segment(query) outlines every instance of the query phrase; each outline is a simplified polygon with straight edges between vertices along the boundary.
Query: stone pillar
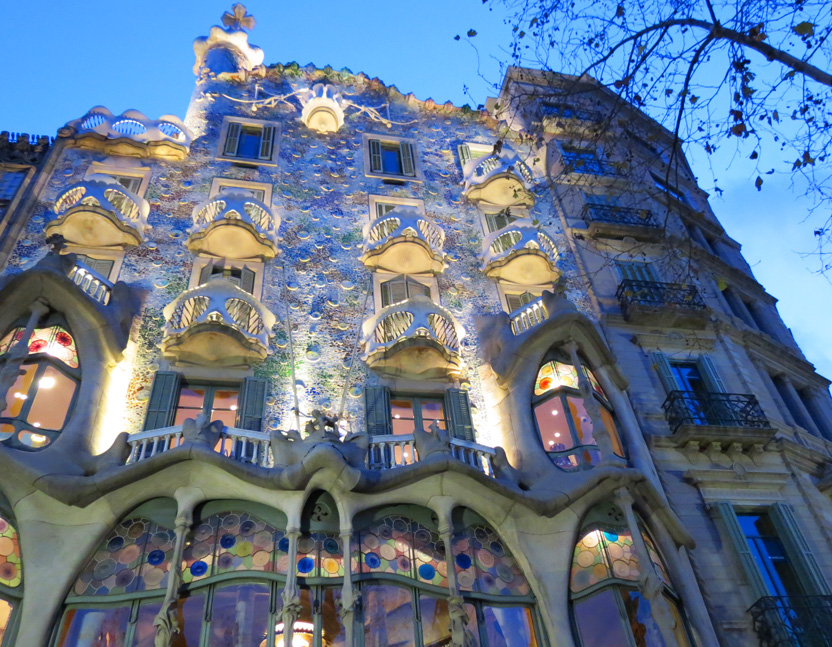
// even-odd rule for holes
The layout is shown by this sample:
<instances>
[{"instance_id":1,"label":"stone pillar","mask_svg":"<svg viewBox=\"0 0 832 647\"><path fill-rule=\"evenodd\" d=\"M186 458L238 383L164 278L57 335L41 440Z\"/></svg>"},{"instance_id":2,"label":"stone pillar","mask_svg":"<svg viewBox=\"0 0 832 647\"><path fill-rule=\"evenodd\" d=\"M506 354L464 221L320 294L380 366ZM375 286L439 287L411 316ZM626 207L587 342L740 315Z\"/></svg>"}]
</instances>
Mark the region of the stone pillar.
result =
<instances>
[{"instance_id":1,"label":"stone pillar","mask_svg":"<svg viewBox=\"0 0 832 647\"><path fill-rule=\"evenodd\" d=\"M832 441L832 402L828 393L816 388L811 388L804 392L806 396L801 399L818 429L821 436L828 440Z\"/></svg>"},{"instance_id":2,"label":"stone pillar","mask_svg":"<svg viewBox=\"0 0 832 647\"><path fill-rule=\"evenodd\" d=\"M787 406L798 424L814 435L818 436L822 436L794 386L789 377L784 374L776 378L782 386L780 392L785 401Z\"/></svg>"},{"instance_id":3,"label":"stone pillar","mask_svg":"<svg viewBox=\"0 0 832 647\"><path fill-rule=\"evenodd\" d=\"M339 605L340 620L345 630L345 647L355 647L355 618L360 601L360 592L354 587L351 577L351 542L353 535L351 522L348 518L341 527L340 534L344 559L344 574L341 597Z\"/></svg>"},{"instance_id":4,"label":"stone pillar","mask_svg":"<svg viewBox=\"0 0 832 647\"><path fill-rule=\"evenodd\" d=\"M283 605L282 616L284 645L291 646L293 637L294 624L297 620L301 612L300 594L297 584L297 560L298 540L300 536L300 529L296 527L287 528L286 535L289 541L288 560L289 566L283 596Z\"/></svg>"},{"instance_id":5,"label":"stone pillar","mask_svg":"<svg viewBox=\"0 0 832 647\"><path fill-rule=\"evenodd\" d=\"M439 516L439 532L441 540L445 547L449 593L449 607L451 638L451 647L473 647L478 643L468 626L469 618L464 606L464 601L459 588L452 551L452 539L453 531L451 514L452 506L448 505Z\"/></svg>"},{"instance_id":6,"label":"stone pillar","mask_svg":"<svg viewBox=\"0 0 832 647\"><path fill-rule=\"evenodd\" d=\"M633 542L633 548L641 566L642 573L639 579L639 589L651 605L652 616L656 623L667 647L678 647L678 642L674 633L675 621L667 601L662 593L663 584L650 557L649 553L641 533L633 507L633 498L631 494L626 488L622 487L615 491L615 503L624 512Z\"/></svg>"}]
</instances>

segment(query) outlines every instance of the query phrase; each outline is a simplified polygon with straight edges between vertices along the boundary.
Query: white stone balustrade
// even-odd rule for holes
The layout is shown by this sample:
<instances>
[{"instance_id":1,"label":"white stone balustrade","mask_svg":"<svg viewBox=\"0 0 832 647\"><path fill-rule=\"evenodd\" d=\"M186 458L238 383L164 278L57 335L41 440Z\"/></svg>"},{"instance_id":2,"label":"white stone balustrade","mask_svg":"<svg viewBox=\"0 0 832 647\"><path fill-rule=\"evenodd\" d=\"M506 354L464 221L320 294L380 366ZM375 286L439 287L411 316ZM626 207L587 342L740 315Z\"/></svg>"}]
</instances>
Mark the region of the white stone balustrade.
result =
<instances>
[{"instance_id":1,"label":"white stone balustrade","mask_svg":"<svg viewBox=\"0 0 832 647\"><path fill-rule=\"evenodd\" d=\"M415 207L401 205L365 226L364 254L361 260L369 268L386 270L404 274L427 273L441 273L446 267L443 250L445 235L441 228L423 214Z\"/></svg>"},{"instance_id":2,"label":"white stone balustrade","mask_svg":"<svg viewBox=\"0 0 832 647\"><path fill-rule=\"evenodd\" d=\"M112 177L102 174L93 174L87 180L74 184L62 192L55 202L54 211L58 217L46 226L46 235L61 234L66 242L81 246L123 248L142 244L145 232L151 228L148 224L149 206L147 201L128 190Z\"/></svg>"},{"instance_id":3,"label":"white stone balustrade","mask_svg":"<svg viewBox=\"0 0 832 647\"><path fill-rule=\"evenodd\" d=\"M273 463L270 449L269 434L261 432L230 427L224 427L214 451L237 461L271 468ZM128 464L136 463L179 446L183 441L182 424L129 435L128 442L131 449L128 460Z\"/></svg>"},{"instance_id":4,"label":"white stone balustrade","mask_svg":"<svg viewBox=\"0 0 832 647\"><path fill-rule=\"evenodd\" d=\"M538 298L522 306L518 309L510 314L512 333L518 335L529 330L542 323L548 318L549 314L542 297Z\"/></svg>"},{"instance_id":5,"label":"white stone balustrade","mask_svg":"<svg viewBox=\"0 0 832 647\"><path fill-rule=\"evenodd\" d=\"M449 312L434 302L430 297L419 295L386 307L364 322L362 330L364 347L363 359L370 365L396 375L415 377L444 377L460 375L462 363L459 351L460 341L464 336L464 330Z\"/></svg>"},{"instance_id":6,"label":"white stone balustrade","mask_svg":"<svg viewBox=\"0 0 832 647\"><path fill-rule=\"evenodd\" d=\"M245 189L225 191L196 206L192 213L192 225L187 245L193 253L205 253L221 257L246 258L260 257L265 258L273 258L277 253L278 232L281 219L265 204L257 200Z\"/></svg>"},{"instance_id":7,"label":"white stone balustrade","mask_svg":"<svg viewBox=\"0 0 832 647\"><path fill-rule=\"evenodd\" d=\"M85 266L81 262L76 262L69 272L68 277L86 294L94 300L104 305L108 304L113 285L109 280L93 270Z\"/></svg>"},{"instance_id":8,"label":"white stone balustrade","mask_svg":"<svg viewBox=\"0 0 832 647\"><path fill-rule=\"evenodd\" d=\"M521 205L530 206L534 204L534 198L531 192L534 182L533 174L526 164L509 148L504 146L500 152L489 156L471 159L463 166L463 193L468 199L502 207L517 206Z\"/></svg>"},{"instance_id":9,"label":"white stone balustrade","mask_svg":"<svg viewBox=\"0 0 832 647\"><path fill-rule=\"evenodd\" d=\"M414 434L403 434L401 435L383 435L371 436L367 457L366 466L370 469L391 469L417 463L419 459L415 446ZM451 437L450 442L452 454L457 460L478 470L489 476L494 476L492 457L496 454L494 449L480 444Z\"/></svg>"},{"instance_id":10,"label":"white stone balustrade","mask_svg":"<svg viewBox=\"0 0 832 647\"><path fill-rule=\"evenodd\" d=\"M554 242L547 234L531 224L526 225L516 221L501 229L490 234L484 239L481 256L482 262L481 269L487 276L523 285L529 285L551 283L558 279L559 273L556 267L559 254Z\"/></svg>"},{"instance_id":11,"label":"white stone balustrade","mask_svg":"<svg viewBox=\"0 0 832 647\"><path fill-rule=\"evenodd\" d=\"M259 300L222 277L215 277L199 287L186 291L165 307L163 312L165 321L162 349L164 354L189 363L209 365L234 365L247 364L265 359L269 351L269 343L276 318Z\"/></svg>"}]
</instances>

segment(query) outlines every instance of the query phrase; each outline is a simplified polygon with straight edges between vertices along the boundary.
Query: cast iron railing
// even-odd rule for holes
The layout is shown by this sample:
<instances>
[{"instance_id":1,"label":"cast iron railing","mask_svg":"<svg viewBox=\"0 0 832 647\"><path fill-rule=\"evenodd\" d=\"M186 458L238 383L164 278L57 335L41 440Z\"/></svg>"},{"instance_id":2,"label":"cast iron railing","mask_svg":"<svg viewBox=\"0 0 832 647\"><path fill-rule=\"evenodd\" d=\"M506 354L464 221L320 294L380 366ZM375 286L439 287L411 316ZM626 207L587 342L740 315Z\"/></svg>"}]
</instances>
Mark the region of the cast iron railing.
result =
<instances>
[{"instance_id":1,"label":"cast iron railing","mask_svg":"<svg viewBox=\"0 0 832 647\"><path fill-rule=\"evenodd\" d=\"M676 431L681 425L721 426L755 428L769 428L770 425L755 396L743 394L713 393L700 394L684 391L671 391L662 406L672 432Z\"/></svg>"},{"instance_id":2,"label":"cast iron railing","mask_svg":"<svg viewBox=\"0 0 832 647\"><path fill-rule=\"evenodd\" d=\"M659 228L659 226L654 220L650 211L645 209L641 209L602 204L589 204L585 206L585 214L589 221L594 222L601 222L613 224Z\"/></svg>"},{"instance_id":3,"label":"cast iron railing","mask_svg":"<svg viewBox=\"0 0 832 647\"><path fill-rule=\"evenodd\" d=\"M792 596L788 597L762 597L748 610L752 618L753 626L762 647L832 647L832 596Z\"/></svg>"},{"instance_id":4,"label":"cast iron railing","mask_svg":"<svg viewBox=\"0 0 832 647\"><path fill-rule=\"evenodd\" d=\"M694 285L625 279L620 283L616 293L622 312L626 315L628 310L633 306L643 306L660 308L665 307L691 309L705 309L705 302Z\"/></svg>"}]
</instances>

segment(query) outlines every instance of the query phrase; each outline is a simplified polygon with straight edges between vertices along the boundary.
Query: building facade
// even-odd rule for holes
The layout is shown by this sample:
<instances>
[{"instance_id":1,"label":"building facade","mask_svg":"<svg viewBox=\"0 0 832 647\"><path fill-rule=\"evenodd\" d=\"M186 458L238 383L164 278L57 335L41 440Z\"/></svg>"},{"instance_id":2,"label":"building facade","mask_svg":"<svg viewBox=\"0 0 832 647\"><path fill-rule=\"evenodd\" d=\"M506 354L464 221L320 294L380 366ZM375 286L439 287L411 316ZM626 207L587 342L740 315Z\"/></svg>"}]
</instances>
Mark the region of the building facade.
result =
<instances>
[{"instance_id":1,"label":"building facade","mask_svg":"<svg viewBox=\"0 0 832 647\"><path fill-rule=\"evenodd\" d=\"M832 471L832 405L826 380L814 372L733 241L725 234L669 133L589 80L511 67L499 95L482 110L424 101L358 73L265 63L263 51L248 42L251 17L238 5L194 44L196 84L185 120L93 108L46 141L9 198L0 231L0 392L0 646L41 647L440 647L832 646ZM19 169L0 160L0 183Z\"/></svg>"}]
</instances>

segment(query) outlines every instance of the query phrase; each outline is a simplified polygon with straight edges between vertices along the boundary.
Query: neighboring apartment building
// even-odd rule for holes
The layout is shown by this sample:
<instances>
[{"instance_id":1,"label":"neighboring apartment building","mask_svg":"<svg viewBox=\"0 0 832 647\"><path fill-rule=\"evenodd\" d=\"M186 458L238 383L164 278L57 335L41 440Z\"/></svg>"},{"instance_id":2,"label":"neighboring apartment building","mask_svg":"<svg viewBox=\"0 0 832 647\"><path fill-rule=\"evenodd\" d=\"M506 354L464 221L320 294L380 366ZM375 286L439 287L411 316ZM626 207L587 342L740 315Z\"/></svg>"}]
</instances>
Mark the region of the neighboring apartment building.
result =
<instances>
[{"instance_id":1,"label":"neighboring apartment building","mask_svg":"<svg viewBox=\"0 0 832 647\"><path fill-rule=\"evenodd\" d=\"M246 10L239 5L195 45L197 85L185 120L94 108L61 130L4 255L0 299L0 470L0 646L41 647L440 647L642 647L827 646L831 645L832 407L827 382L802 355L766 293L716 219L667 132L590 81L510 68L501 93L484 112L427 102L350 71L263 65L264 52L248 43Z\"/></svg>"}]
</instances>

